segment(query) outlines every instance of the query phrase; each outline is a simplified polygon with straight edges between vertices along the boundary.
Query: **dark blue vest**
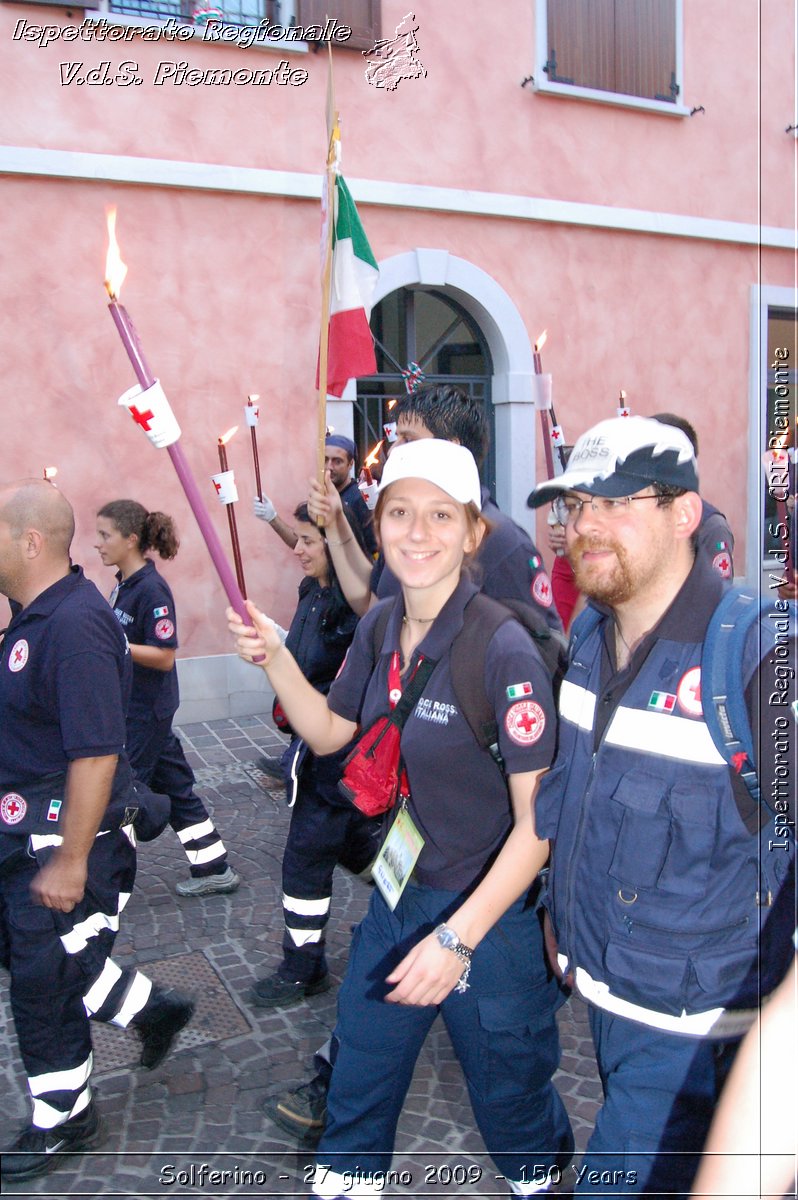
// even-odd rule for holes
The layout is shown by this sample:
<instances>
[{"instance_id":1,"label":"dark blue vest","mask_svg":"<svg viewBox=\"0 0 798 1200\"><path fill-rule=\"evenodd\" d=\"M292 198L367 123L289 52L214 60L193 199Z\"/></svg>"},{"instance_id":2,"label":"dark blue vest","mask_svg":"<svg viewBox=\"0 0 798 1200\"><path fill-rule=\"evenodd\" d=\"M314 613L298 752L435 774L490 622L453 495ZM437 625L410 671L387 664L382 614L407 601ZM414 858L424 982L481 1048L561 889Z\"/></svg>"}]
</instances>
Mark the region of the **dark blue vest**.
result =
<instances>
[{"instance_id":1,"label":"dark blue vest","mask_svg":"<svg viewBox=\"0 0 798 1200\"><path fill-rule=\"evenodd\" d=\"M790 914L768 922L767 892L776 894L791 865L792 853L768 848L768 822L759 837L748 832L738 812L726 763L712 741L693 687L701 660L702 644L659 640L618 704L594 755L594 715L601 691L602 623L581 638L576 625L572 661L562 687L559 753L552 772L543 779L536 801L538 835L556 840L548 896L561 954L620 999L654 1012L679 1016L721 1008L752 1008L781 980L790 957Z\"/></svg>"}]
</instances>

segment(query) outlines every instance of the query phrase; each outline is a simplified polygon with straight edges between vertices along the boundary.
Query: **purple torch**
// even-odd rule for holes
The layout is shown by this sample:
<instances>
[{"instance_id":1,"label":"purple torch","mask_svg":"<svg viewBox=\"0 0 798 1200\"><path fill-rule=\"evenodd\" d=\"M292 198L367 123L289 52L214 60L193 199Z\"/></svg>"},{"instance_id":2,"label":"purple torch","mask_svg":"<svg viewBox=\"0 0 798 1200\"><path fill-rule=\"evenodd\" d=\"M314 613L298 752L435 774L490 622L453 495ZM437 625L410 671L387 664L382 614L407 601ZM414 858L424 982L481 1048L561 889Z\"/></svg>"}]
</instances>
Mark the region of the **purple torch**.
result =
<instances>
[{"instance_id":1,"label":"purple torch","mask_svg":"<svg viewBox=\"0 0 798 1200\"><path fill-rule=\"evenodd\" d=\"M160 385L147 364L136 331L126 310L119 302L118 295L128 269L121 258L115 232L116 208L109 208L107 213L109 240L105 284L110 300L109 309L141 389L132 389L119 401L126 405L135 423L141 426L156 446L167 450L206 544L209 553L231 606L241 617L247 617L244 600L179 442L180 430Z\"/></svg>"}]
</instances>

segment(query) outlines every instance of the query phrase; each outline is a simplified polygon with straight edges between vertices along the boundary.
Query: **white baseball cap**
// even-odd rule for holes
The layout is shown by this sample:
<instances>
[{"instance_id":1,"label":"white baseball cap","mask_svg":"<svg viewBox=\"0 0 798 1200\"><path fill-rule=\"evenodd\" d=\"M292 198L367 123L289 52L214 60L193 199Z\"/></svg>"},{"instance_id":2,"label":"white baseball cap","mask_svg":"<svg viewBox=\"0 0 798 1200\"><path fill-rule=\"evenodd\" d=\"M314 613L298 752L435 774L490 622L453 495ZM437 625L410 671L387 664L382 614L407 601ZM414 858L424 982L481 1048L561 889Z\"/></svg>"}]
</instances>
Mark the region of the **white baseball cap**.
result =
<instances>
[{"instance_id":1,"label":"white baseball cap","mask_svg":"<svg viewBox=\"0 0 798 1200\"><path fill-rule=\"evenodd\" d=\"M563 474L540 484L532 491L527 502L529 507L535 508L565 491L576 490L595 495L615 498L633 494L654 483L667 484L697 492L699 486L696 460L691 442L681 430L651 418L635 416L612 418L599 423L584 433L575 444Z\"/></svg>"},{"instance_id":2,"label":"white baseball cap","mask_svg":"<svg viewBox=\"0 0 798 1200\"><path fill-rule=\"evenodd\" d=\"M424 438L392 447L383 471L379 491L383 491L392 484L402 479L419 478L434 484L451 497L462 504L473 503L481 510L481 487L477 465L471 452L463 446L446 440L431 438Z\"/></svg>"}]
</instances>

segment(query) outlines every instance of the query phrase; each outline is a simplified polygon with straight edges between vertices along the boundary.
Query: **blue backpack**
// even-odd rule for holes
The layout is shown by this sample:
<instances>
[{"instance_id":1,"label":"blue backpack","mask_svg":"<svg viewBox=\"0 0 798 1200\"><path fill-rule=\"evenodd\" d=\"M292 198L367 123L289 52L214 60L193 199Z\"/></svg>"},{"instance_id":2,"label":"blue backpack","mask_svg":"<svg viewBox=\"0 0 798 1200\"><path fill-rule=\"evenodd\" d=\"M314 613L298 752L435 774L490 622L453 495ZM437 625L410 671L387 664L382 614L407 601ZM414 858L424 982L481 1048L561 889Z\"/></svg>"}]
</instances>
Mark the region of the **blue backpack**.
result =
<instances>
[{"instance_id":1,"label":"blue backpack","mask_svg":"<svg viewBox=\"0 0 798 1200\"><path fill-rule=\"evenodd\" d=\"M724 593L711 618L704 641L701 666L701 686L704 717L715 746L724 759L744 783L756 807L762 800L756 766L753 738L745 697L745 689L764 654L765 648L774 642L772 623L773 600L764 600L740 587L731 587ZM571 649L595 628L602 616L596 609L588 608L578 618ZM793 600L778 616L789 621L791 629L795 630L798 608ZM754 637L751 630L762 622L762 637Z\"/></svg>"},{"instance_id":2,"label":"blue backpack","mask_svg":"<svg viewBox=\"0 0 798 1200\"><path fill-rule=\"evenodd\" d=\"M702 696L705 720L717 749L745 784L756 805L762 801L756 765L753 737L745 699L745 689L767 647L774 644L774 630L772 626L773 602L734 586L724 594L711 619L705 638L702 659ZM788 621L790 630L795 630L798 605L790 600L778 618ZM763 626L761 638L751 637L751 632L761 622Z\"/></svg>"}]
</instances>

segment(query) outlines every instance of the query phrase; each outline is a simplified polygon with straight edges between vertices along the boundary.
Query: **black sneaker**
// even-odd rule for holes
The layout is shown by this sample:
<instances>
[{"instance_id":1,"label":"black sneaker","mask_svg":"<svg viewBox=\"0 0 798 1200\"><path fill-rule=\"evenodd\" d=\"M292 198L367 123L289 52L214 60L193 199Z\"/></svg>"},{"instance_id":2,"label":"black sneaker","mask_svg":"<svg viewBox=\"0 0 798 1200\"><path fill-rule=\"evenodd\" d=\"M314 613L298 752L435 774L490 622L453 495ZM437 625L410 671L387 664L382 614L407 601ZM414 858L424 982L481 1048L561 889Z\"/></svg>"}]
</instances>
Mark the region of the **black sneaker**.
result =
<instances>
[{"instance_id":1,"label":"black sneaker","mask_svg":"<svg viewBox=\"0 0 798 1200\"><path fill-rule=\"evenodd\" d=\"M328 1084L322 1077L316 1076L307 1083L295 1089L274 1097L267 1098L263 1105L263 1110L281 1129L307 1143L316 1143L320 1138L326 1125Z\"/></svg>"},{"instance_id":2,"label":"black sneaker","mask_svg":"<svg viewBox=\"0 0 798 1200\"><path fill-rule=\"evenodd\" d=\"M327 991L331 986L330 975L326 973L318 979L312 982L288 979L278 972L270 976L258 981L253 986L251 992L251 1001L257 1007L288 1007L301 1003L304 999Z\"/></svg>"},{"instance_id":3,"label":"black sneaker","mask_svg":"<svg viewBox=\"0 0 798 1200\"><path fill-rule=\"evenodd\" d=\"M88 1105L79 1115L51 1129L41 1129L30 1125L22 1131L10 1149L3 1152L0 1161L0 1173L4 1184L21 1181L45 1174L62 1165L64 1155L76 1155L100 1145L105 1141L105 1128L93 1100Z\"/></svg>"},{"instance_id":4,"label":"black sneaker","mask_svg":"<svg viewBox=\"0 0 798 1200\"><path fill-rule=\"evenodd\" d=\"M282 759L278 757L261 756L257 761L258 767L266 774L285 783L286 776L285 771L282 765Z\"/></svg>"},{"instance_id":5,"label":"black sneaker","mask_svg":"<svg viewBox=\"0 0 798 1200\"><path fill-rule=\"evenodd\" d=\"M195 1004L176 989L162 991L153 987L153 993L144 1008L132 1022L142 1042L141 1065L151 1070L158 1066L167 1055L177 1034L190 1021L195 1009Z\"/></svg>"}]
</instances>

